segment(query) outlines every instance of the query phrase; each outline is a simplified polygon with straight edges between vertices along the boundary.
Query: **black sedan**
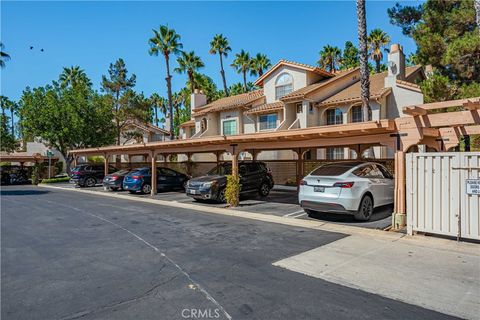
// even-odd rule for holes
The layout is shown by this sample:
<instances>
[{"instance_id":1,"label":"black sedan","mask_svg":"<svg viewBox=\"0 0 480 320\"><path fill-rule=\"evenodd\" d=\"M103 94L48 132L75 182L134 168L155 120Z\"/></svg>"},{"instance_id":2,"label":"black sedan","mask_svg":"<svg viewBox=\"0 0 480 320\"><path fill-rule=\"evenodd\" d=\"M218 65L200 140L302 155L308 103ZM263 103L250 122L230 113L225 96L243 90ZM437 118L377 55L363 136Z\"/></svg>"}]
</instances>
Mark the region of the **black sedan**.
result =
<instances>
[{"instance_id":1,"label":"black sedan","mask_svg":"<svg viewBox=\"0 0 480 320\"><path fill-rule=\"evenodd\" d=\"M129 170L121 170L114 173L108 175L104 177L103 181L103 185L106 191L107 190L113 190L111 191L123 190L123 181L126 175L132 171Z\"/></svg>"}]
</instances>

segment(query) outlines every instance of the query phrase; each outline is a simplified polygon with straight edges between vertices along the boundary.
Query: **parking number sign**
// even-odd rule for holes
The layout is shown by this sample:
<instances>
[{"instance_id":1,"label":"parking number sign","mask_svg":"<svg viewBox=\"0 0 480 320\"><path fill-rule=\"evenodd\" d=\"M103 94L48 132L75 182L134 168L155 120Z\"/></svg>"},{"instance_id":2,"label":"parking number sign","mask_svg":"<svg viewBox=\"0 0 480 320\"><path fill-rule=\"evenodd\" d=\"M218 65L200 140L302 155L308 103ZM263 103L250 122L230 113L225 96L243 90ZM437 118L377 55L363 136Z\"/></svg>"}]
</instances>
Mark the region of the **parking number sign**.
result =
<instances>
[{"instance_id":1,"label":"parking number sign","mask_svg":"<svg viewBox=\"0 0 480 320\"><path fill-rule=\"evenodd\" d=\"M466 193L470 195L480 195L480 179L467 179L466 182Z\"/></svg>"}]
</instances>

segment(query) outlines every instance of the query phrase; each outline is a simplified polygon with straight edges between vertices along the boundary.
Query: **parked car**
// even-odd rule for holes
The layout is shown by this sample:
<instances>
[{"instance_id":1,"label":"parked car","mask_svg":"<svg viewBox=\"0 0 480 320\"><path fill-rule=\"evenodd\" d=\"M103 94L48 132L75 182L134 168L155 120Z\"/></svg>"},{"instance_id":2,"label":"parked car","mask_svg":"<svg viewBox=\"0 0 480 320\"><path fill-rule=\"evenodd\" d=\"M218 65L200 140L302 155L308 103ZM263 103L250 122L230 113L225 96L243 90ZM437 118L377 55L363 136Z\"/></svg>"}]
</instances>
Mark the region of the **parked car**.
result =
<instances>
[{"instance_id":1,"label":"parked car","mask_svg":"<svg viewBox=\"0 0 480 320\"><path fill-rule=\"evenodd\" d=\"M221 202L225 202L226 175L231 174L232 168L230 163L225 163L215 167L211 170L206 175L191 179L187 184L187 195L197 200L205 200L210 199ZM273 178L265 163L257 161L250 162L239 162L239 172L241 188L240 193L258 192L259 196L266 197L274 185Z\"/></svg>"},{"instance_id":2,"label":"parked car","mask_svg":"<svg viewBox=\"0 0 480 320\"><path fill-rule=\"evenodd\" d=\"M347 214L353 214L356 220L366 221L370 219L374 208L393 203L394 197L394 182L393 177L387 169L381 164L372 162L363 162L354 161L350 162L340 162L322 165L314 170L301 181L298 196L300 204L309 215L315 212L325 212Z\"/></svg>"},{"instance_id":3,"label":"parked car","mask_svg":"<svg viewBox=\"0 0 480 320\"><path fill-rule=\"evenodd\" d=\"M123 190L123 181L126 175L130 173L132 171L130 170L120 170L116 172L115 172L104 177L103 181L103 185L106 191L107 190L111 190L116 191L120 189Z\"/></svg>"},{"instance_id":4,"label":"parked car","mask_svg":"<svg viewBox=\"0 0 480 320\"><path fill-rule=\"evenodd\" d=\"M73 183L81 187L92 187L102 182L105 174L105 169L103 164L83 164L75 167L71 170L70 179L70 183ZM109 174L117 171L118 170L114 167L109 165Z\"/></svg>"},{"instance_id":5,"label":"parked car","mask_svg":"<svg viewBox=\"0 0 480 320\"><path fill-rule=\"evenodd\" d=\"M151 169L146 167L133 170L124 177L123 184L123 189L127 190L131 193L141 192L142 193L151 193ZM168 168L158 167L157 170L157 190L172 190L176 189L181 190L185 190L186 183L190 177L184 174Z\"/></svg>"}]
</instances>

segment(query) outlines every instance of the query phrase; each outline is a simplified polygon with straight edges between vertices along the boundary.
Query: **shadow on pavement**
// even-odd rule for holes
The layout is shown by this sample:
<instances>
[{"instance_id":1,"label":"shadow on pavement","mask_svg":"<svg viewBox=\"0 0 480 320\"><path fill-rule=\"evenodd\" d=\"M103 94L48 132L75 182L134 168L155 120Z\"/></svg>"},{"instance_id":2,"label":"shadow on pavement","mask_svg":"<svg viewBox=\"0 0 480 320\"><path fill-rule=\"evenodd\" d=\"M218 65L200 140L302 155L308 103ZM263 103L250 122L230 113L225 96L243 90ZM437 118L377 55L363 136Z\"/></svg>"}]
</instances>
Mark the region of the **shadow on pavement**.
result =
<instances>
[{"instance_id":1,"label":"shadow on pavement","mask_svg":"<svg viewBox=\"0 0 480 320\"><path fill-rule=\"evenodd\" d=\"M50 193L50 191L38 190L7 190L3 189L1 190L0 191L0 195L3 196L17 196L34 195L38 195Z\"/></svg>"},{"instance_id":2,"label":"shadow on pavement","mask_svg":"<svg viewBox=\"0 0 480 320\"><path fill-rule=\"evenodd\" d=\"M369 223L381 220L391 216L391 214L393 211L393 205L388 205L376 208L375 208L370 220L368 221L358 221L354 219L353 215L343 214L324 213L320 212L316 212L309 215L310 218L319 219L327 221L336 222L346 222L365 223Z\"/></svg>"}]
</instances>

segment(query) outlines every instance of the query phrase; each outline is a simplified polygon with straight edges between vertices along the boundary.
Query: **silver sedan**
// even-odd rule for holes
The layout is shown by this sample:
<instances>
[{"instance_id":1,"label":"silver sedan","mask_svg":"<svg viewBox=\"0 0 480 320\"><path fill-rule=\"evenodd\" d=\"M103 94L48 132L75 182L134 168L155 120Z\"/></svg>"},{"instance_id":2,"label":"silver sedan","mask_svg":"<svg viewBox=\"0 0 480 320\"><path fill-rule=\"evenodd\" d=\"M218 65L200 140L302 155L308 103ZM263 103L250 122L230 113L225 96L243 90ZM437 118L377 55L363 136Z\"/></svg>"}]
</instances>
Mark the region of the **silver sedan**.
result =
<instances>
[{"instance_id":1,"label":"silver sedan","mask_svg":"<svg viewBox=\"0 0 480 320\"><path fill-rule=\"evenodd\" d=\"M394 181L393 177L387 169L379 163L354 161L350 162L342 161L323 165L315 169L300 182L299 195L298 194L300 204L308 214L315 212L324 212L346 214L350 214L354 215L355 219L365 221L369 220L375 207L391 204L394 200Z\"/></svg>"}]
</instances>

